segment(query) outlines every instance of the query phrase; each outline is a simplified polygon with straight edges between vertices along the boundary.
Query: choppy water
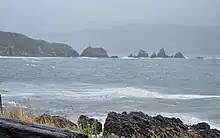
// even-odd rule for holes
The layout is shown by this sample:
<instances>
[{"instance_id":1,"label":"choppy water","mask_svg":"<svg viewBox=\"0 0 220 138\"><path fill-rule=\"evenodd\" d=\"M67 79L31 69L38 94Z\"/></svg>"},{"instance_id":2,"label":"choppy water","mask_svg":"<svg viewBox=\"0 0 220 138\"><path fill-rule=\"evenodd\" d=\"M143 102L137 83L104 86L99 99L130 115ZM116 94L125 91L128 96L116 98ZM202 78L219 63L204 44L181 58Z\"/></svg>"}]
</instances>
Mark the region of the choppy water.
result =
<instances>
[{"instance_id":1,"label":"choppy water","mask_svg":"<svg viewBox=\"0 0 220 138\"><path fill-rule=\"evenodd\" d=\"M49 113L61 115L65 115L74 121L81 114L97 117L102 121L106 116L109 111L142 111L151 115L161 114L167 116L171 116L180 117L186 123L196 123L202 121L208 121L213 127L220 128L220 59L208 59L204 60L194 59L128 59L124 58L120 59L77 58L12 58L0 57L0 91L5 103L10 104L19 103L32 109L36 114Z\"/></svg>"}]
</instances>

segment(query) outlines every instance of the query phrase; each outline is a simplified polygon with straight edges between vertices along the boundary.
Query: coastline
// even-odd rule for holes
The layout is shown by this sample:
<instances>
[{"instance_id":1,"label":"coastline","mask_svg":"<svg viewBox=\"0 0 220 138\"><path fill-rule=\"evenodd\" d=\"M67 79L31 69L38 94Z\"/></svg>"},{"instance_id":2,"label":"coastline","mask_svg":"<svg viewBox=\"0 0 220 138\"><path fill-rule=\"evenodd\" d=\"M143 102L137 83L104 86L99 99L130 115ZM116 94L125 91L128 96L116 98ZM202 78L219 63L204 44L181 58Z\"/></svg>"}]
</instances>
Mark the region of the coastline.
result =
<instances>
[{"instance_id":1,"label":"coastline","mask_svg":"<svg viewBox=\"0 0 220 138\"><path fill-rule=\"evenodd\" d=\"M22 108L17 107L13 108L4 108L3 117L22 121L27 122L43 124L54 126L59 128L63 128L69 130L77 131L80 133L86 133L89 137L93 136L106 138L113 137L140 138L145 138L143 137L150 138L219 138L220 134L220 131L216 129L212 129L207 122L201 122L197 124L190 125L183 122L179 118L171 117L170 118L159 115L155 116L149 116L140 111L138 112L131 112L129 113L125 112L119 113L113 112L109 112L106 119L104 123L99 122L96 118L91 118L87 116L82 115L78 118L77 122L73 122L61 116L55 116L47 114L43 114L39 116L36 116L28 112Z\"/></svg>"}]
</instances>

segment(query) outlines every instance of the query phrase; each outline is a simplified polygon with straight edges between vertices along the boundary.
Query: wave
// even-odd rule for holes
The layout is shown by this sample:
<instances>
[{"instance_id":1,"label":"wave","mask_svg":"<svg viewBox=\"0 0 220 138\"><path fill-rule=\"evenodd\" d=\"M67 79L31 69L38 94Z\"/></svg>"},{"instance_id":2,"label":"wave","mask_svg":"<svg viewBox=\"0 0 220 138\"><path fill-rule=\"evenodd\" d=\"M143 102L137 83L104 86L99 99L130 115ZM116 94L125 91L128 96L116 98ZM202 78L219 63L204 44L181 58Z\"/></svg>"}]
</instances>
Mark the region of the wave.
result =
<instances>
[{"instance_id":1,"label":"wave","mask_svg":"<svg viewBox=\"0 0 220 138\"><path fill-rule=\"evenodd\" d=\"M18 107L23 108L27 108L27 107L15 102L16 101L3 101L2 106L8 108Z\"/></svg>"},{"instance_id":2,"label":"wave","mask_svg":"<svg viewBox=\"0 0 220 138\"><path fill-rule=\"evenodd\" d=\"M36 67L38 65L32 64L25 64L28 66Z\"/></svg>"},{"instance_id":3,"label":"wave","mask_svg":"<svg viewBox=\"0 0 220 138\"><path fill-rule=\"evenodd\" d=\"M199 99L216 98L220 98L220 95L200 95L180 94L169 94L157 92L153 92L143 89L136 88L132 87L125 87L123 88L101 88L103 89L93 88L89 89L85 88L77 88L73 94L73 91L71 90L62 90L62 92L55 92L54 91L53 96L62 96L63 98L68 97L72 97L78 99L96 99L100 100L105 99L109 100L114 99L120 98L119 99L136 97L139 98L154 98L159 99L178 100L190 100Z\"/></svg>"},{"instance_id":4,"label":"wave","mask_svg":"<svg viewBox=\"0 0 220 138\"><path fill-rule=\"evenodd\" d=\"M83 59L99 59L96 57L78 57L76 58Z\"/></svg>"},{"instance_id":5,"label":"wave","mask_svg":"<svg viewBox=\"0 0 220 138\"><path fill-rule=\"evenodd\" d=\"M132 96L133 97L156 98L161 99L178 100L188 100L197 99L214 98L220 98L220 95L198 95L180 94L168 94L156 92L152 92L144 89L142 89L131 87L126 87L124 88L107 88L102 90L98 93L91 93L92 95L90 96L99 96L100 98L100 95L103 96L111 98L123 98Z\"/></svg>"}]
</instances>

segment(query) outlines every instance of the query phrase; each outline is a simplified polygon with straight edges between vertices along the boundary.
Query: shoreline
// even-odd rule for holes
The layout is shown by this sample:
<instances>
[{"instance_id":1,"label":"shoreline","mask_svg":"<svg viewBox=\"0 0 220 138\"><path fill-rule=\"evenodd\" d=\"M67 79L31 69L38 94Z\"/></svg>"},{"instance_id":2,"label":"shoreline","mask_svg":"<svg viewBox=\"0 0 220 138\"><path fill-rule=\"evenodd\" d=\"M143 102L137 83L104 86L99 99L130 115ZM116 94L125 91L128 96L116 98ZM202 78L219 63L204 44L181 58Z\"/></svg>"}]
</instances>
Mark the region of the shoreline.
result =
<instances>
[{"instance_id":1,"label":"shoreline","mask_svg":"<svg viewBox=\"0 0 220 138\"><path fill-rule=\"evenodd\" d=\"M106 118L104 123L94 118L82 115L77 119L77 122L73 122L67 118L60 116L55 116L47 114L43 114L39 116L36 116L28 112L21 108L16 107L14 108L4 108L4 112L3 117L22 121L49 125L70 130L72 130L85 133L91 136L92 135L101 136L99 135L103 134L104 138L108 138L107 136L114 134L118 136L124 136L128 138L135 136L136 138L140 138L144 137L155 138L152 136L157 136L157 138L208 138L212 136L212 138L219 138L220 134L220 131L216 129L212 129L208 123L204 122L200 122L196 124L189 125L184 123L181 119L174 117L165 117L160 115L154 116L149 116L140 111L138 112L123 112L119 113L113 112L109 112ZM204 137L208 135L209 137ZM125 133L123 132L128 131Z\"/></svg>"}]
</instances>

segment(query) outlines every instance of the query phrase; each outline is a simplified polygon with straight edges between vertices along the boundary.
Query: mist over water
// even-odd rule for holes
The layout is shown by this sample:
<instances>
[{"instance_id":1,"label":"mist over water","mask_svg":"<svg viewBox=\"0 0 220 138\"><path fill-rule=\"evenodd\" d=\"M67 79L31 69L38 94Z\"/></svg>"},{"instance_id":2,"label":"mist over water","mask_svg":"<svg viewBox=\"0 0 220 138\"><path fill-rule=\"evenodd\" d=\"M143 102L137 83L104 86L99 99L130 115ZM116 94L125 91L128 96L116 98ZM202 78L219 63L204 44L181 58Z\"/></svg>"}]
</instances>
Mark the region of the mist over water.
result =
<instances>
[{"instance_id":1,"label":"mist over water","mask_svg":"<svg viewBox=\"0 0 220 138\"><path fill-rule=\"evenodd\" d=\"M216 58L209 58L201 60L193 58L183 59L128 59L124 58L114 59L86 58L20 58L2 57L0 67L0 89L5 105L16 105L16 103L32 109L35 114L49 113L66 116L72 120L75 121L79 115L83 114L96 117L103 121L109 111L115 111L119 112L128 111L142 111L150 115L163 114L161 115L179 117L186 123L189 124L205 121L209 122L212 126L220 128L219 124L220 108L220 60Z\"/></svg>"}]
</instances>

